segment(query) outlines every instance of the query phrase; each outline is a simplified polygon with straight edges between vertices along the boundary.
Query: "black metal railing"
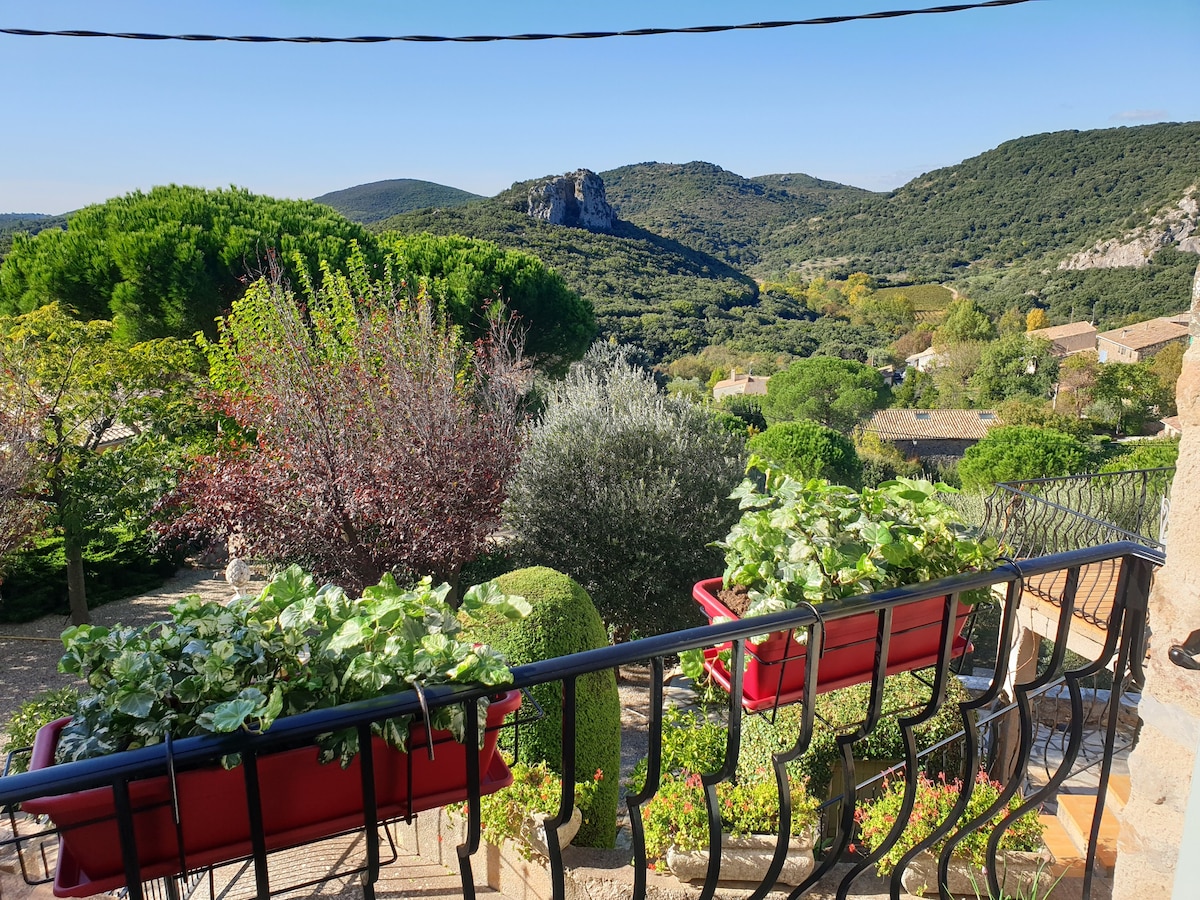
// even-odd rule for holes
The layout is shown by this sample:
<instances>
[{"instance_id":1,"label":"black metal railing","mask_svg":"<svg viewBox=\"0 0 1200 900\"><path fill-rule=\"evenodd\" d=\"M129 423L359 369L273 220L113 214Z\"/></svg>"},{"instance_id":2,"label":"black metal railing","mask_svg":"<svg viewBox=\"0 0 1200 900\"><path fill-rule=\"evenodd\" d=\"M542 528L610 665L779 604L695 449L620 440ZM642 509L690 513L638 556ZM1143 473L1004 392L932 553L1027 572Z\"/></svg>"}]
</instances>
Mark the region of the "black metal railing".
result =
<instances>
[{"instance_id":1,"label":"black metal railing","mask_svg":"<svg viewBox=\"0 0 1200 900\"><path fill-rule=\"evenodd\" d=\"M1024 682L1011 683L1002 651L972 698L958 704L963 726L952 755L965 785L953 810L933 834L905 853L887 883L892 898L901 896L901 871L922 851L947 835L951 839L938 858L938 883L944 885L955 847L972 831L988 833L987 883L993 897L999 893L997 854L1000 838L1017 815L1049 805L1076 768L1086 738L1100 743L1094 818L1086 853L1081 896L1090 897L1101 815L1120 740L1121 697L1139 682L1150 579L1163 554L1140 543L1122 542L1006 564L990 572L964 575L852 599L832 608L807 608L687 630L518 667L512 671L517 688L559 682L563 693L563 771L575 771L576 679L590 672L642 664L650 667L645 787L626 798L632 845L633 900L643 900L647 894L646 858L641 809L657 792L663 773L664 674L667 662L683 651L730 644L729 697L741 698L748 639L782 629L807 638L807 648L823 648L827 630L843 619L866 616L870 634L864 645L870 694L860 722L837 737L844 785L856 785L854 742L871 734L885 715L883 685L895 639L893 624L906 608L935 597L944 600L934 663L926 675L931 697L921 708L900 712L898 723L905 737L904 794L897 826L885 842L867 854L852 854L856 791L830 813L836 825L811 874L791 891L793 899L832 883L842 898L900 836L915 803L916 773L929 753L946 750L919 746L913 730L944 704L959 636L954 614L964 593L991 587L999 605L999 646L1011 646L1017 625L1016 614L1028 579L1057 573L1063 585L1052 652ZM410 693L279 719L267 734L190 738L113 755L0 779L0 808L36 798L101 787L112 789L126 883L132 900L145 898L134 823L136 785L148 778L199 765L214 765L226 754L239 753L253 847L248 854L260 900L283 889L272 880L263 829L263 806L258 779L259 760L283 747L311 742L319 733L356 728L363 745L361 834L365 836L365 861L361 867L364 898L373 900L381 866L381 825L376 817L376 769L370 761L370 724L402 714L421 714L422 698ZM782 871L793 809L786 766L806 751L814 732L822 653L814 652L791 664L804 666L799 735L792 749L773 756L780 806L779 832L771 867L750 900L763 899ZM1107 564L1120 573L1113 585L1104 646L1090 659L1068 669L1065 654L1082 571ZM722 711L728 737L724 765L703 776L711 847L721 846L716 784L734 777L741 744L743 707L731 699ZM1065 698L1066 710L1053 727L1066 737L1060 760L1040 778L1028 778L1040 733L1035 699L1051 690ZM464 899L476 895L472 861L481 846L478 803L481 774L477 754L466 753L468 797L465 840L457 849ZM558 815L545 820L550 878L555 900L565 898L567 873L555 829L570 817L574 791L566 778ZM424 692L428 708L464 702L468 735L476 732L481 689L437 687ZM969 821L963 820L979 768L1003 774L1003 791L994 805ZM1086 679L1107 668L1114 674L1110 703L1098 723L1085 710ZM712 900L720 880L722 856L712 852L700 899ZM1016 796L1021 806L994 828L988 823Z\"/></svg>"},{"instance_id":2,"label":"black metal railing","mask_svg":"<svg viewBox=\"0 0 1200 900\"><path fill-rule=\"evenodd\" d=\"M998 483L985 504L983 530L1001 540L1016 558L1028 558L1120 541L1129 541L1160 550L1164 548L1166 515L1175 467L1158 468Z\"/></svg>"}]
</instances>

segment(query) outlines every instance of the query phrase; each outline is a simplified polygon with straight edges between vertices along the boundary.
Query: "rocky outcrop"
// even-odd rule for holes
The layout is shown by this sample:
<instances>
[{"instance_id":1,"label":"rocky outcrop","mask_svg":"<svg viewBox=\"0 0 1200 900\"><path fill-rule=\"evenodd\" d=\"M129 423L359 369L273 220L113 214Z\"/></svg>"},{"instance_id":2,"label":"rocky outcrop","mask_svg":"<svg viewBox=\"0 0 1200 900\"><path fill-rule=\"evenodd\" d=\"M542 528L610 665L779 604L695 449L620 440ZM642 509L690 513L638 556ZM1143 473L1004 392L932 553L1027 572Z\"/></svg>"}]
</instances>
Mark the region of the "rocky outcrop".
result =
<instances>
[{"instance_id":1,"label":"rocky outcrop","mask_svg":"<svg viewBox=\"0 0 1200 900\"><path fill-rule=\"evenodd\" d=\"M1126 233L1123 237L1097 242L1092 248L1073 255L1059 264L1059 270L1077 270L1099 268L1140 267L1147 265L1154 254L1164 246L1175 245L1181 251L1200 254L1200 202L1197 198L1197 186L1192 185L1178 203L1165 209L1151 219L1148 224Z\"/></svg>"},{"instance_id":2,"label":"rocky outcrop","mask_svg":"<svg viewBox=\"0 0 1200 900\"><path fill-rule=\"evenodd\" d=\"M596 231L612 231L617 217L607 201L603 180L595 173L586 169L580 169L573 172L535 184L529 191L527 212L530 217L544 220L552 224L583 228Z\"/></svg>"}]
</instances>

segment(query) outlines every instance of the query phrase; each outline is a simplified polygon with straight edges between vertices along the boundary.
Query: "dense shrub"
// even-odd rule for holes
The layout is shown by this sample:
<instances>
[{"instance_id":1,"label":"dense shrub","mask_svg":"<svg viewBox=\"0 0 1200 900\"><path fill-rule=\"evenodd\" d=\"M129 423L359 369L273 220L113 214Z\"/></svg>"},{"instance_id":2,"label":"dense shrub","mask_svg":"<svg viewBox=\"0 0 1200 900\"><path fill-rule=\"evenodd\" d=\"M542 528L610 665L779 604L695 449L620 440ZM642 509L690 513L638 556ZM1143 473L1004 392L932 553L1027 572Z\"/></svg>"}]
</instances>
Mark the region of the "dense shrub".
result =
<instances>
[{"instance_id":1,"label":"dense shrub","mask_svg":"<svg viewBox=\"0 0 1200 900\"><path fill-rule=\"evenodd\" d=\"M0 734L8 735L0 745L0 761L10 753L31 747L39 729L53 721L74 714L80 697L79 690L72 686L44 691L21 703L6 723L0 726ZM29 755L22 753L12 755L8 774L18 774L28 770ZM0 762L1 773L4 765Z\"/></svg>"},{"instance_id":2,"label":"dense shrub","mask_svg":"<svg viewBox=\"0 0 1200 900\"><path fill-rule=\"evenodd\" d=\"M797 479L821 478L856 488L862 486L863 466L850 439L839 433L815 422L805 421L777 423L751 438L747 446L748 450L761 456Z\"/></svg>"},{"instance_id":3,"label":"dense shrub","mask_svg":"<svg viewBox=\"0 0 1200 900\"><path fill-rule=\"evenodd\" d=\"M496 580L503 592L522 596L533 606L530 615L519 621L495 619L472 629L472 636L502 653L511 665L515 666L609 645L604 626L584 588L567 576L548 568L536 567L507 573ZM607 669L582 675L577 681L575 782L590 783L598 771L603 773L575 843L581 846L612 847L615 839L620 757L620 704L613 670ZM562 693L558 681L529 689L547 715L521 728L517 749L520 762L534 764L544 761L556 772L562 775Z\"/></svg>"},{"instance_id":4,"label":"dense shrub","mask_svg":"<svg viewBox=\"0 0 1200 900\"><path fill-rule=\"evenodd\" d=\"M842 758L835 737L863 720L869 703L870 683L864 683L822 694L817 698L815 726L809 748L793 765L796 774L808 779L809 794L826 797ZM911 714L928 703L932 692L927 684L910 673L901 673L887 677L884 689L883 716L868 736L852 745L855 760L904 760L905 748L898 717ZM791 749L797 740L803 710L800 704L778 708L774 717L748 717L743 724L743 742L740 763L749 766L770 766L772 753ZM958 678L950 677L943 704L931 719L913 728L918 750L926 749L961 730L962 724L958 704L970 699ZM924 769L932 775L945 770L951 777L957 773L958 756L956 751L946 754L935 754L929 757Z\"/></svg>"},{"instance_id":5,"label":"dense shrub","mask_svg":"<svg viewBox=\"0 0 1200 900\"><path fill-rule=\"evenodd\" d=\"M748 427L760 432L768 427L762 411L762 396L752 395L730 395L721 399L718 405L720 409L741 419Z\"/></svg>"},{"instance_id":6,"label":"dense shrub","mask_svg":"<svg viewBox=\"0 0 1200 900\"><path fill-rule=\"evenodd\" d=\"M988 435L966 451L957 469L965 490L989 490L994 483L1075 474L1085 470L1092 458L1087 446L1071 436L1054 431L1026 426L1003 426L991 430Z\"/></svg>"},{"instance_id":7,"label":"dense shrub","mask_svg":"<svg viewBox=\"0 0 1200 900\"><path fill-rule=\"evenodd\" d=\"M147 536L118 530L102 534L83 549L84 580L89 608L158 588L176 571L179 560L166 552L151 552ZM47 614L67 615L69 611L67 592L67 564L62 536L52 536L39 541L33 548L13 554L7 561L0 603L0 621L19 622L32 620Z\"/></svg>"},{"instance_id":8,"label":"dense shrub","mask_svg":"<svg viewBox=\"0 0 1200 900\"><path fill-rule=\"evenodd\" d=\"M309 284L297 295L276 277L253 284L219 324L219 341L205 343L213 386L230 421L216 452L199 459L163 507L168 540L222 540L237 534L251 555L281 563L296 561L356 593L390 571L403 577L428 573L447 580L482 551L499 523L506 481L517 463L520 344L511 327L499 318L488 338L469 342L426 295L409 296L392 280L372 281L360 259L346 277L329 272L320 288Z\"/></svg>"},{"instance_id":9,"label":"dense shrub","mask_svg":"<svg viewBox=\"0 0 1200 900\"><path fill-rule=\"evenodd\" d=\"M1139 442L1128 451L1107 461L1099 470L1106 473L1175 466L1178 458L1180 441L1177 437Z\"/></svg>"},{"instance_id":10,"label":"dense shrub","mask_svg":"<svg viewBox=\"0 0 1200 900\"><path fill-rule=\"evenodd\" d=\"M667 631L702 623L690 599L690 587L697 579L720 570L720 556L707 545L725 534L737 516L736 505L727 498L743 472L741 440L722 429L705 409L661 395L648 373L631 366L620 349L597 345L564 381L552 387L542 420L532 429L516 475L510 484L504 519L517 535L516 554L526 563L552 565L579 581L593 598L605 622L619 637Z\"/></svg>"}]
</instances>

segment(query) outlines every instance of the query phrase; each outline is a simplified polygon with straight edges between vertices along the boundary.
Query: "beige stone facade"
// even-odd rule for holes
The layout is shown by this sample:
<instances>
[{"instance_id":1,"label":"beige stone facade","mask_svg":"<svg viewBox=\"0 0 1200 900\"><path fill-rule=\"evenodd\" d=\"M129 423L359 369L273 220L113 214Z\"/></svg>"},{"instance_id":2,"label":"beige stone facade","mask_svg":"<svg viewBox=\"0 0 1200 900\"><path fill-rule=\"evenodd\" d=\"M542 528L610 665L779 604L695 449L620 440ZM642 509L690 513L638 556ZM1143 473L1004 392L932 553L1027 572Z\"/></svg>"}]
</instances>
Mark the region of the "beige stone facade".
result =
<instances>
[{"instance_id":1,"label":"beige stone facade","mask_svg":"<svg viewBox=\"0 0 1200 900\"><path fill-rule=\"evenodd\" d=\"M1149 618L1152 631L1145 665L1146 681L1139 708L1142 724L1139 740L1129 760L1131 788L1129 801L1123 812L1113 896L1117 900L1172 896L1190 793L1200 787L1191 783L1200 743L1200 672L1181 668L1167 659L1170 645L1183 642L1193 630L1200 629L1200 452L1200 347L1194 344L1187 351L1177 389L1177 402L1182 430L1180 453L1172 491L1170 534L1165 564L1157 574L1150 596ZM1194 334L1200 314L1200 268L1193 288L1192 327ZM1185 890L1174 897L1200 896ZM1200 847L1190 847L1183 852L1196 854Z\"/></svg>"}]
</instances>

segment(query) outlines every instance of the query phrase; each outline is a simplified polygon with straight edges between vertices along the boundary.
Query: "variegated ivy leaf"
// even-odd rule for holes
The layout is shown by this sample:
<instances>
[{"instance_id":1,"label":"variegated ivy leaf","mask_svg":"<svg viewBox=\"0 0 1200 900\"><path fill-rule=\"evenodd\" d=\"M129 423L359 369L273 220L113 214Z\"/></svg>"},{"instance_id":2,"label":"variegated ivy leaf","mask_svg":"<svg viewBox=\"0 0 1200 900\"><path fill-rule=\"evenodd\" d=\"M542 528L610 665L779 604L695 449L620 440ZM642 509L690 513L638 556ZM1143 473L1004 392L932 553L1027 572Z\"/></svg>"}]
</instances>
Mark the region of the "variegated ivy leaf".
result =
<instances>
[{"instance_id":1,"label":"variegated ivy leaf","mask_svg":"<svg viewBox=\"0 0 1200 900\"><path fill-rule=\"evenodd\" d=\"M134 690L121 693L117 697L116 708L122 713L134 718L143 719L148 716L158 697L151 691L141 690Z\"/></svg>"},{"instance_id":2,"label":"variegated ivy leaf","mask_svg":"<svg viewBox=\"0 0 1200 900\"><path fill-rule=\"evenodd\" d=\"M524 597L513 595L506 595L495 583L490 581L471 588L465 593L460 610L471 618L475 618L485 612L512 620L524 618L531 613L532 607Z\"/></svg>"},{"instance_id":3,"label":"variegated ivy leaf","mask_svg":"<svg viewBox=\"0 0 1200 900\"><path fill-rule=\"evenodd\" d=\"M357 617L344 622L325 647L328 652L339 653L360 647L367 641L373 632L370 621L365 617Z\"/></svg>"},{"instance_id":4,"label":"variegated ivy leaf","mask_svg":"<svg viewBox=\"0 0 1200 900\"><path fill-rule=\"evenodd\" d=\"M253 717L259 708L259 704L252 700L239 698L214 705L211 709L204 712L197 718L197 722L202 728L215 733L228 733L236 731L245 726L248 719Z\"/></svg>"}]
</instances>

